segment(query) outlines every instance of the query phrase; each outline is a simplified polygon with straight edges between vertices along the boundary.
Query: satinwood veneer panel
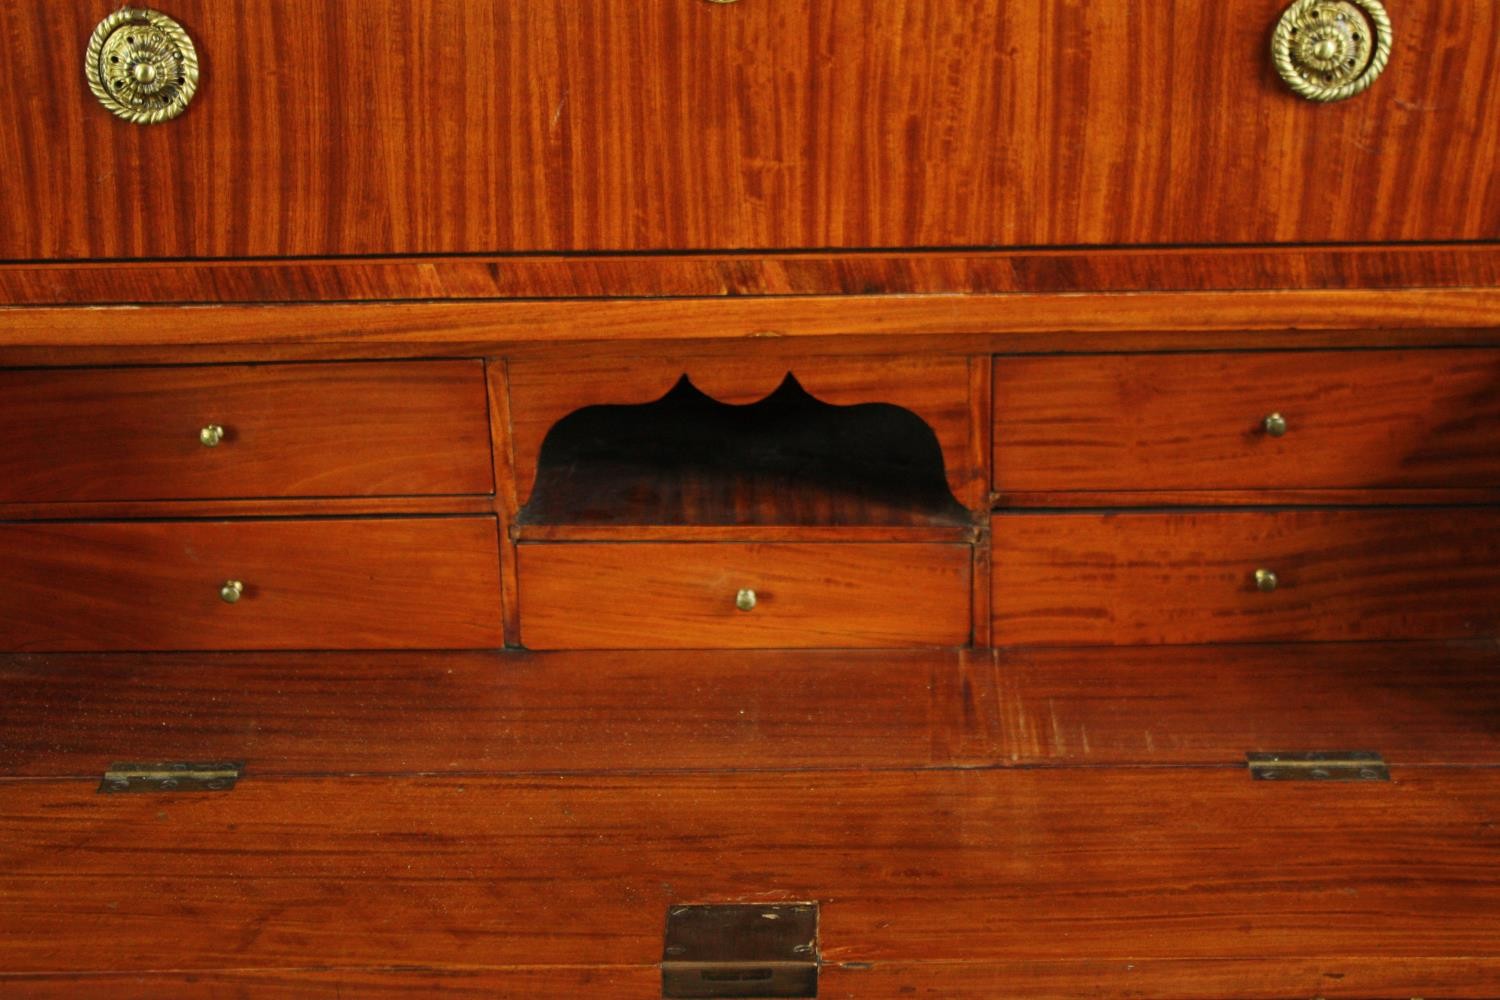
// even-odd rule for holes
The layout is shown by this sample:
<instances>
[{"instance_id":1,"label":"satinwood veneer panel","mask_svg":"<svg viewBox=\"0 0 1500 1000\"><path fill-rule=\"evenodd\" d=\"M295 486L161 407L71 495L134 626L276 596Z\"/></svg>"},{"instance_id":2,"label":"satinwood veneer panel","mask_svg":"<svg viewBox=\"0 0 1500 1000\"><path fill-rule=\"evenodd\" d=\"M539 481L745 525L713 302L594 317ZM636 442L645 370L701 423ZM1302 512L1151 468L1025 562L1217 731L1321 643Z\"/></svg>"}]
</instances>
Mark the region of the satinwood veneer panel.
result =
<instances>
[{"instance_id":1,"label":"satinwood veneer panel","mask_svg":"<svg viewBox=\"0 0 1500 1000\"><path fill-rule=\"evenodd\" d=\"M3 371L0 379L0 501L68 501L314 497L492 493L493 479L482 361ZM215 445L206 447L199 433L212 425L224 432Z\"/></svg>"},{"instance_id":2,"label":"satinwood veneer panel","mask_svg":"<svg viewBox=\"0 0 1500 1000\"><path fill-rule=\"evenodd\" d=\"M488 648L502 646L498 541L494 517L341 520L178 521L0 524L0 648L13 651L406 648ZM236 602L224 601L220 588L230 580L243 585Z\"/></svg>"},{"instance_id":3,"label":"satinwood veneer panel","mask_svg":"<svg viewBox=\"0 0 1500 1000\"><path fill-rule=\"evenodd\" d=\"M522 644L532 649L817 648L960 646L970 638L971 549L968 545L921 543L666 543L522 543L519 549L520 624ZM740 607L743 593L754 593L753 608Z\"/></svg>"},{"instance_id":4,"label":"satinwood veneer panel","mask_svg":"<svg viewBox=\"0 0 1500 1000\"><path fill-rule=\"evenodd\" d=\"M1336 106L1315 105L1291 95L1272 68L1268 40L1285 0L1180 5L1014 0L799 0L721 5L692 0L535 0L503 4L468 0L245 0L160 0L194 37L204 70L197 97L182 118L162 126L130 126L101 109L84 84L84 46L113 1L3 0L8 52L0 78L0 186L9 196L0 257L15 259L469 253L514 251L1003 246L1494 239L1500 218L1500 122L1488 100L1497 85L1500 14L1492 4L1447 0L1397 8L1392 64L1370 92Z\"/></svg>"},{"instance_id":5,"label":"satinwood veneer panel","mask_svg":"<svg viewBox=\"0 0 1500 1000\"><path fill-rule=\"evenodd\" d=\"M1500 350L1439 350L1005 357L994 362L994 480L997 491L1399 488L1490 488L1500 485ZM1265 425L1280 416L1277 437Z\"/></svg>"},{"instance_id":6,"label":"satinwood veneer panel","mask_svg":"<svg viewBox=\"0 0 1500 1000\"><path fill-rule=\"evenodd\" d=\"M354 778L245 779L227 795L96 795L97 779L0 781L0 966L7 974L361 968L503 969L652 967L660 959L665 908L692 900L821 900L821 952L827 963L917 964L907 985L943 997L948 962L1013 972L1014 980L989 996L1121 995L1136 985L1133 962L1265 962L1261 996L1306 995L1310 964L1336 974L1351 960L1369 996L1487 996L1500 993L1494 961L1500 954L1500 770L1406 767L1386 783L1254 783L1242 767L1177 769L1056 768L960 771L710 773L698 775ZM903 991L880 979L863 988L853 968L837 981L852 995L888 998ZM1071 962L1088 986L1063 990L1056 977ZM1478 964L1451 981L1458 959ZM528 995L503 984L498 995Z\"/></svg>"},{"instance_id":7,"label":"satinwood veneer panel","mask_svg":"<svg viewBox=\"0 0 1500 1000\"><path fill-rule=\"evenodd\" d=\"M994 645L1185 643L1460 638L1494 637L1500 630L1500 510L1489 508L1410 508L1390 509L1142 513L1001 514L992 519ZM1265 569L1276 575L1276 590L1260 590L1255 571Z\"/></svg>"}]
</instances>

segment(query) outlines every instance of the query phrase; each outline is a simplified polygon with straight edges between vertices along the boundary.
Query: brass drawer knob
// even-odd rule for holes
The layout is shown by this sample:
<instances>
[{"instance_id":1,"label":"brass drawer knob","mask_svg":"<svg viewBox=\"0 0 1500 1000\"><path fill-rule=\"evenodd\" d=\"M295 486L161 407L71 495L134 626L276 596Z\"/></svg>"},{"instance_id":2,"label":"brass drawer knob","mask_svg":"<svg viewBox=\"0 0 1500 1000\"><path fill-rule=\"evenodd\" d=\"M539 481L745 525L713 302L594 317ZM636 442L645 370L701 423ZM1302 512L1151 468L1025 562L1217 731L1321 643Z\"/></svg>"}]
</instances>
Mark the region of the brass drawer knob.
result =
<instances>
[{"instance_id":1,"label":"brass drawer knob","mask_svg":"<svg viewBox=\"0 0 1500 1000\"><path fill-rule=\"evenodd\" d=\"M1268 569L1258 568L1254 573L1254 580L1258 590L1265 593L1275 592L1279 585L1279 580L1276 573Z\"/></svg>"},{"instance_id":2,"label":"brass drawer knob","mask_svg":"<svg viewBox=\"0 0 1500 1000\"><path fill-rule=\"evenodd\" d=\"M1266 434L1271 437L1278 438L1284 436L1288 430L1288 424L1286 418L1278 412L1266 416L1263 421L1263 427Z\"/></svg>"},{"instance_id":3,"label":"brass drawer knob","mask_svg":"<svg viewBox=\"0 0 1500 1000\"><path fill-rule=\"evenodd\" d=\"M197 53L189 36L174 19L153 10L125 7L111 14L98 24L88 44L85 72L91 89L100 102L114 114L136 124L154 124L174 119L186 109L196 90L199 74Z\"/></svg>"},{"instance_id":4,"label":"brass drawer knob","mask_svg":"<svg viewBox=\"0 0 1500 1000\"><path fill-rule=\"evenodd\" d=\"M1283 15L1272 36L1272 57L1277 70L1292 91L1309 100L1320 102L1340 101L1352 97L1369 88L1385 69L1390 59L1393 35L1391 21L1380 0L1296 0Z\"/></svg>"},{"instance_id":5,"label":"brass drawer knob","mask_svg":"<svg viewBox=\"0 0 1500 1000\"><path fill-rule=\"evenodd\" d=\"M221 585L219 595L225 603L234 604L240 600L244 592L244 584L237 580L228 580Z\"/></svg>"},{"instance_id":6,"label":"brass drawer knob","mask_svg":"<svg viewBox=\"0 0 1500 1000\"><path fill-rule=\"evenodd\" d=\"M199 439L202 446L211 448L216 447L225 439L225 429L221 425L211 424L200 429Z\"/></svg>"},{"instance_id":7,"label":"brass drawer knob","mask_svg":"<svg viewBox=\"0 0 1500 1000\"><path fill-rule=\"evenodd\" d=\"M742 589L737 592L735 604L737 609L742 612L748 612L752 611L756 608L758 601L756 593L753 589Z\"/></svg>"}]
</instances>

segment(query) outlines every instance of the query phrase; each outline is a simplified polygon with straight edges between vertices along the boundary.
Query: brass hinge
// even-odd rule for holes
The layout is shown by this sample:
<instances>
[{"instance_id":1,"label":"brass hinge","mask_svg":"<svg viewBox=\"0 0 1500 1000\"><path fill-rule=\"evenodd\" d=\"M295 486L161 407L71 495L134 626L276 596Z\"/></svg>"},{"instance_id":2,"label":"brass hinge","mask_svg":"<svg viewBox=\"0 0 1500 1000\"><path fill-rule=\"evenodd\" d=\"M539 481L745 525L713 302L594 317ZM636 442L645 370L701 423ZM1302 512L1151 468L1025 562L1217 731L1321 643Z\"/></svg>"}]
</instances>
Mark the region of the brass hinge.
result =
<instances>
[{"instance_id":1,"label":"brass hinge","mask_svg":"<svg viewBox=\"0 0 1500 1000\"><path fill-rule=\"evenodd\" d=\"M161 763L114 763L105 773L97 792L105 794L140 792L219 792L232 790L241 776L243 767L241 762L184 763L179 762Z\"/></svg>"},{"instance_id":2,"label":"brass hinge","mask_svg":"<svg viewBox=\"0 0 1500 1000\"><path fill-rule=\"evenodd\" d=\"M1290 781L1303 780L1326 781L1390 781L1389 770L1380 753L1371 751L1298 751L1273 753L1261 752L1246 754L1252 780L1261 781Z\"/></svg>"},{"instance_id":3,"label":"brass hinge","mask_svg":"<svg viewBox=\"0 0 1500 1000\"><path fill-rule=\"evenodd\" d=\"M674 1000L696 1000L700 998L810 998L818 996L818 907L816 903L760 905L686 905L669 907L662 963L662 996Z\"/></svg>"}]
</instances>

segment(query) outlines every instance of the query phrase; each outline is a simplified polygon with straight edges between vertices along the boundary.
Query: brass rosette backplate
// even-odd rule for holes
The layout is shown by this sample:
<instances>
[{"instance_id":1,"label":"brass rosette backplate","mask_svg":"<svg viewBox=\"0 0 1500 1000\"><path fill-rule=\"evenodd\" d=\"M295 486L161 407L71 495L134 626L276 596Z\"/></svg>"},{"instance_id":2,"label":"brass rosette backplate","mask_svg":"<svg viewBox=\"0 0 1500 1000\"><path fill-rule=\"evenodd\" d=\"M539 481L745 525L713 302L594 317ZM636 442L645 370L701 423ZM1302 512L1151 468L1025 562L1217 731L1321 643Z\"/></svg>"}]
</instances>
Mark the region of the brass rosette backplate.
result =
<instances>
[{"instance_id":1,"label":"brass rosette backplate","mask_svg":"<svg viewBox=\"0 0 1500 1000\"><path fill-rule=\"evenodd\" d=\"M1320 102L1341 101L1363 92L1381 75L1389 61L1393 37L1391 20L1379 0L1297 0L1284 14L1273 33L1272 52L1277 71L1294 92L1307 99Z\"/></svg>"},{"instance_id":2,"label":"brass rosette backplate","mask_svg":"<svg viewBox=\"0 0 1500 1000\"><path fill-rule=\"evenodd\" d=\"M91 90L103 105L119 117L138 124L154 124L174 119L186 109L196 90L199 73L197 53L189 36L173 18L149 9L124 8L106 17L96 28L87 47L86 73Z\"/></svg>"}]
</instances>

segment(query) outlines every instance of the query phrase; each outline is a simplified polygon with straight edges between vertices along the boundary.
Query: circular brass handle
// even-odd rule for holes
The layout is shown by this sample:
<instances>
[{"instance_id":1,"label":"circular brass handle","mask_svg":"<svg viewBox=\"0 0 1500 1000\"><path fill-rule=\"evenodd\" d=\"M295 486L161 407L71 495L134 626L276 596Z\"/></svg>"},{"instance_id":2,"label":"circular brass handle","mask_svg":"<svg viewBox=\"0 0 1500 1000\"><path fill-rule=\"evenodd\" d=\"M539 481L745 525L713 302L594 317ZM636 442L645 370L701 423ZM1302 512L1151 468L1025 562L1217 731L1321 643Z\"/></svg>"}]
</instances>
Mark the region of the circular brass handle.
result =
<instances>
[{"instance_id":1,"label":"circular brass handle","mask_svg":"<svg viewBox=\"0 0 1500 1000\"><path fill-rule=\"evenodd\" d=\"M1279 580L1276 573L1268 569L1259 568L1254 571L1254 579L1257 589L1262 592L1269 593L1275 591L1279 585Z\"/></svg>"},{"instance_id":2,"label":"circular brass handle","mask_svg":"<svg viewBox=\"0 0 1500 1000\"><path fill-rule=\"evenodd\" d=\"M737 592L735 604L737 609L742 612L748 612L752 611L756 608L758 601L756 593L753 589L742 589Z\"/></svg>"},{"instance_id":3,"label":"circular brass handle","mask_svg":"<svg viewBox=\"0 0 1500 1000\"><path fill-rule=\"evenodd\" d=\"M228 580L220 586L219 595L225 603L233 604L238 602L244 594L244 584L237 580Z\"/></svg>"},{"instance_id":4,"label":"circular brass handle","mask_svg":"<svg viewBox=\"0 0 1500 1000\"><path fill-rule=\"evenodd\" d=\"M1278 72L1293 92L1311 101L1328 102L1344 100L1363 92L1382 74L1390 59L1393 35L1391 20L1380 0L1296 0L1283 14L1272 35L1272 57Z\"/></svg>"},{"instance_id":5,"label":"circular brass handle","mask_svg":"<svg viewBox=\"0 0 1500 1000\"><path fill-rule=\"evenodd\" d=\"M202 446L211 448L216 447L225 439L225 429L221 425L211 424L205 426L200 430L199 439Z\"/></svg>"},{"instance_id":6,"label":"circular brass handle","mask_svg":"<svg viewBox=\"0 0 1500 1000\"><path fill-rule=\"evenodd\" d=\"M199 74L197 53L189 36L176 21L158 11L126 7L111 14L98 24L88 44L85 69L90 88L100 102L115 115L136 124L154 124L174 119L185 110L196 92Z\"/></svg>"},{"instance_id":7,"label":"circular brass handle","mask_svg":"<svg viewBox=\"0 0 1500 1000\"><path fill-rule=\"evenodd\" d=\"M1276 438L1284 436L1288 430L1288 423L1283 415L1278 412L1266 416L1262 422L1264 431L1268 436Z\"/></svg>"}]
</instances>

